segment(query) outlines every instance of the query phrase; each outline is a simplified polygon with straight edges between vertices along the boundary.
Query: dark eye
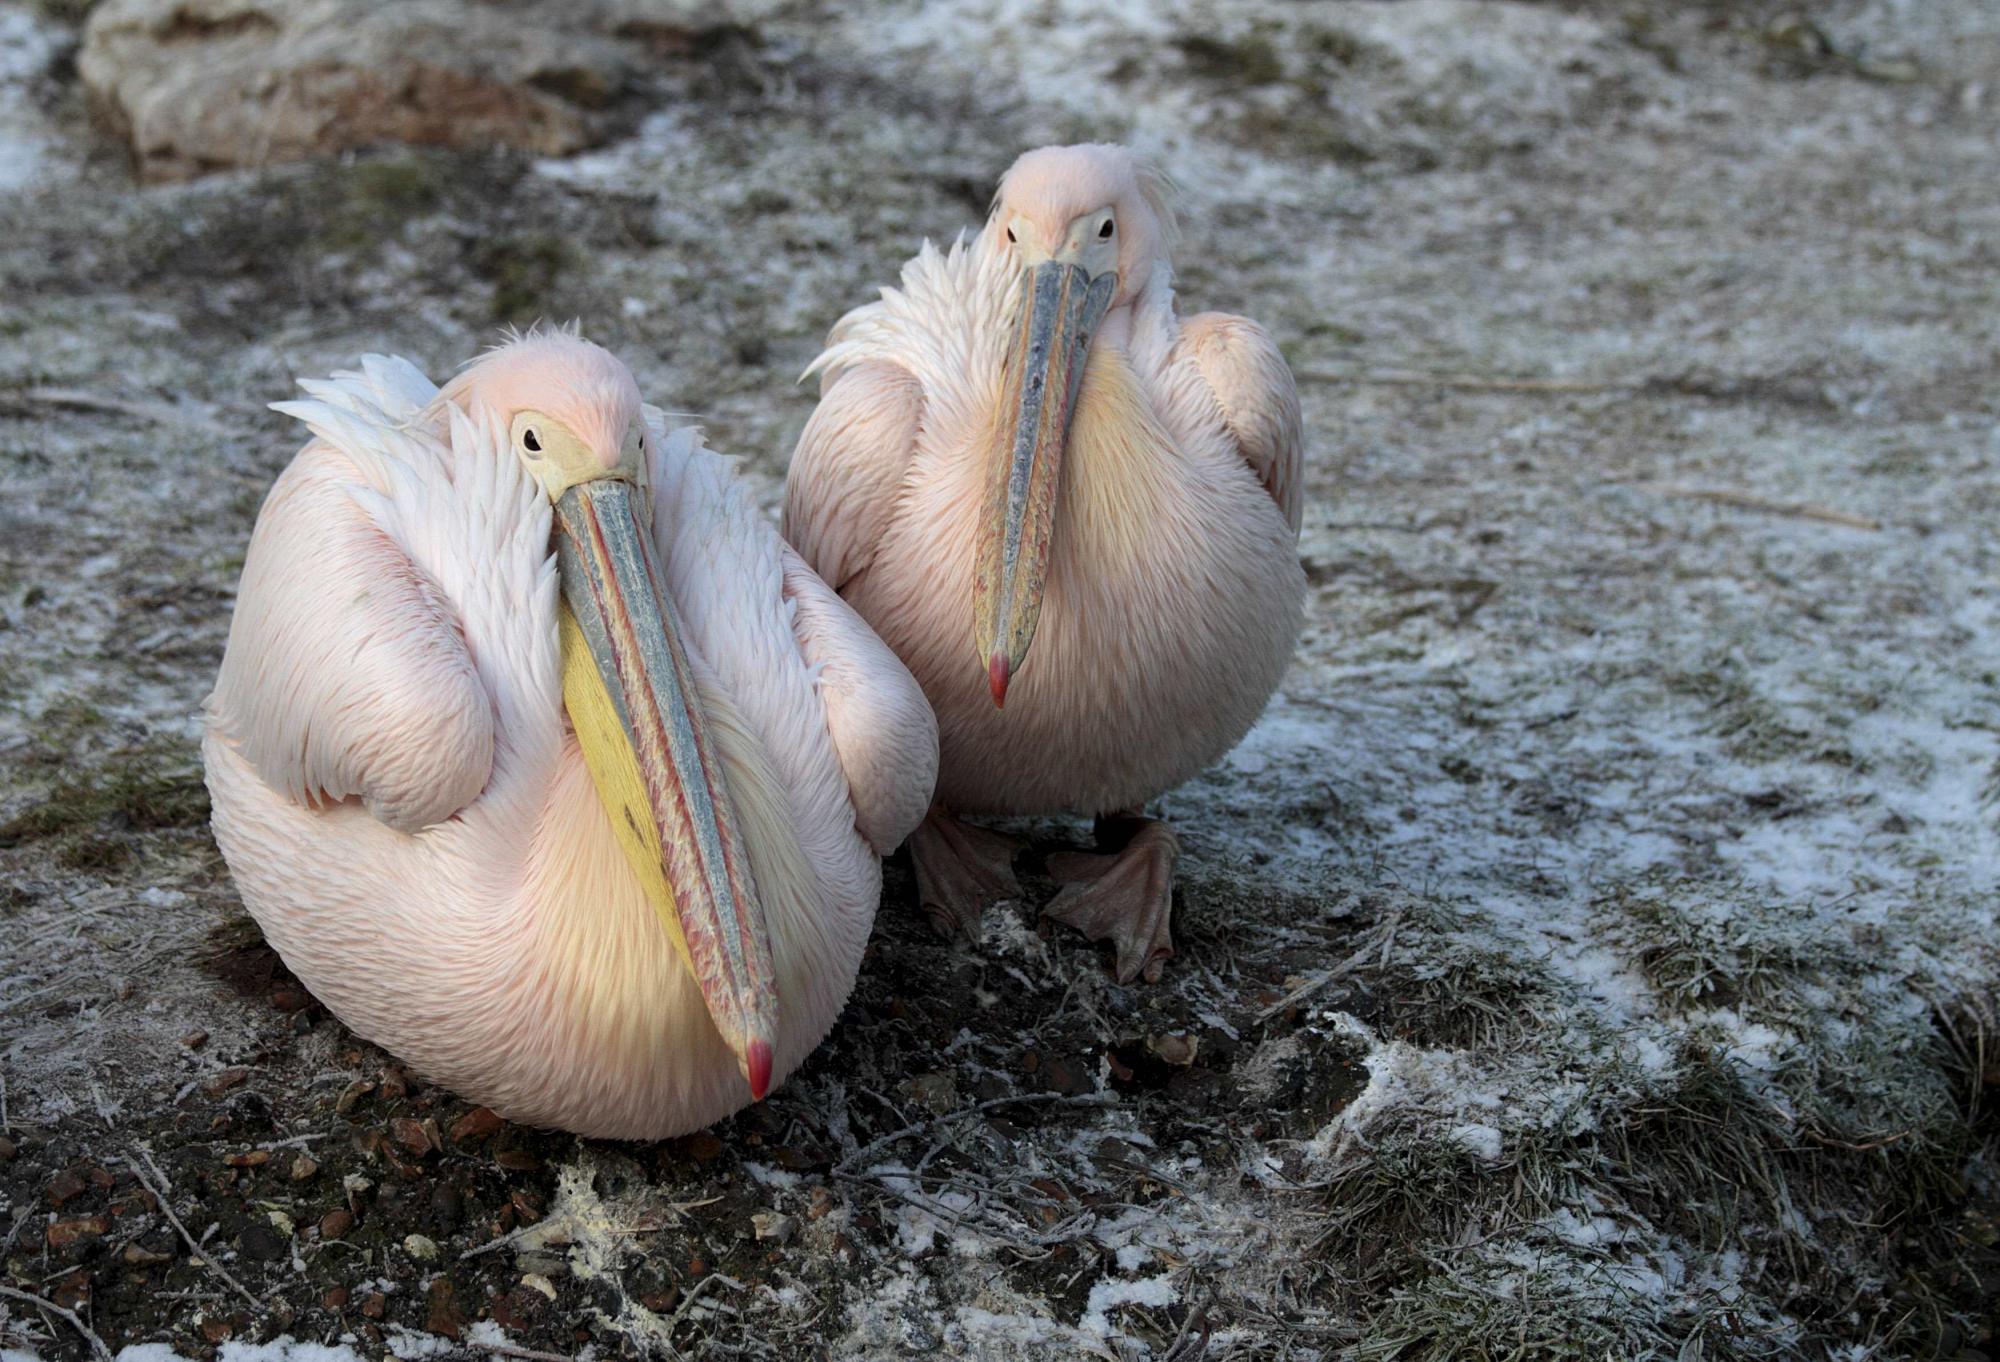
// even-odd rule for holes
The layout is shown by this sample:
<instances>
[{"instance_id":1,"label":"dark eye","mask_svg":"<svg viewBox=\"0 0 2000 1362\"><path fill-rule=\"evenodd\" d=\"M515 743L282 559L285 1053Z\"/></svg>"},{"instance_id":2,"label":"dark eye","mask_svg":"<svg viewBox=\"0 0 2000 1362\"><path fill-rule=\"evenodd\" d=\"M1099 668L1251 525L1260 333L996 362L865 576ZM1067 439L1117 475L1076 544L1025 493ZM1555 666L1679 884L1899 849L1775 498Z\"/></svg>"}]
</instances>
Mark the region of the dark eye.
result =
<instances>
[{"instance_id":1,"label":"dark eye","mask_svg":"<svg viewBox=\"0 0 2000 1362\"><path fill-rule=\"evenodd\" d=\"M529 452L541 452L542 446L533 428L528 428L523 435L523 445Z\"/></svg>"},{"instance_id":2,"label":"dark eye","mask_svg":"<svg viewBox=\"0 0 2000 1362\"><path fill-rule=\"evenodd\" d=\"M1017 239L1014 231L1011 227L1006 230L1006 238L1009 243L1015 243Z\"/></svg>"},{"instance_id":3,"label":"dark eye","mask_svg":"<svg viewBox=\"0 0 2000 1362\"><path fill-rule=\"evenodd\" d=\"M1114 230L1114 221L1108 218L1102 225L1098 233L1099 239L1108 239L1112 237Z\"/></svg>"}]
</instances>

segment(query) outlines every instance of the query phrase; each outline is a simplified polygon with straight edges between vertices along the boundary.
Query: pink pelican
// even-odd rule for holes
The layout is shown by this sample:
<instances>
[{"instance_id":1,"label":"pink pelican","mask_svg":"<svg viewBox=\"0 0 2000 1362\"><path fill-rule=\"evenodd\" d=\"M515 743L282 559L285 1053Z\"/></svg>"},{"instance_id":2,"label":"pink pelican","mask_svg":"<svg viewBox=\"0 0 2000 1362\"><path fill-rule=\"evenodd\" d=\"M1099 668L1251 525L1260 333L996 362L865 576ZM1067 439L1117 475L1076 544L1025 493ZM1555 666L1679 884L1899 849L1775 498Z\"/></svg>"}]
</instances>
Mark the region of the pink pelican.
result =
<instances>
[{"instance_id":1,"label":"pink pelican","mask_svg":"<svg viewBox=\"0 0 2000 1362\"><path fill-rule=\"evenodd\" d=\"M1169 921L1177 841L1164 823L1139 816L1143 803L1199 772L1239 742L1278 685L1301 627L1305 582L1296 552L1301 506L1302 425L1293 376L1267 332L1241 316L1176 313L1168 252L1174 229L1163 177L1124 147L1085 145L1030 151L1005 174L984 230L941 253L927 241L894 288L840 319L815 364L823 394L791 461L785 503L785 536L909 665L936 710L942 752L937 802L911 840L921 900L942 930L970 930L987 904L1019 893L1010 862L1018 843L958 821L955 814L1092 813L1105 854L1052 856L1049 867L1065 883L1045 912L1115 946L1118 978L1155 980L1172 949Z\"/></svg>"},{"instance_id":2,"label":"pink pelican","mask_svg":"<svg viewBox=\"0 0 2000 1362\"><path fill-rule=\"evenodd\" d=\"M936 770L935 721L909 672L761 517L730 466L691 429L667 430L620 361L570 334L538 333L499 347L438 388L406 361L374 357L276 408L302 419L314 436L274 485L252 535L224 662L208 706L204 751L217 839L248 907L286 963L345 1022L433 1079L516 1120L605 1137L653 1138L692 1130L766 1095L826 1034L852 987L880 891L880 861L924 816Z\"/></svg>"}]
</instances>

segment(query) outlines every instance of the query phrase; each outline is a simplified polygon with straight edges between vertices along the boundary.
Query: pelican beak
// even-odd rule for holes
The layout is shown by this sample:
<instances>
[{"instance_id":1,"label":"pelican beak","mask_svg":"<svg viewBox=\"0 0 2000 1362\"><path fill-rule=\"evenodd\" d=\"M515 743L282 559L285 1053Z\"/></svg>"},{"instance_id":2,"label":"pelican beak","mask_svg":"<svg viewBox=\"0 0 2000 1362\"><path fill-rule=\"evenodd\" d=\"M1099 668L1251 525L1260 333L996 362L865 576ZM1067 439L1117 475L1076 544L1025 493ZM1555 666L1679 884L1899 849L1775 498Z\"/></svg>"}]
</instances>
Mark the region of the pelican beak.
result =
<instances>
[{"instance_id":1,"label":"pelican beak","mask_svg":"<svg viewBox=\"0 0 2000 1362\"><path fill-rule=\"evenodd\" d=\"M1064 450L1092 336L1118 287L1115 271L1091 277L1081 265L1047 259L1024 273L1018 328L1008 363L1001 409L1009 421L1006 458L995 463L989 476L974 592L975 638L994 704L1003 706L1010 680L1023 664L1035 631L1041 606Z\"/></svg>"},{"instance_id":2,"label":"pelican beak","mask_svg":"<svg viewBox=\"0 0 2000 1362\"><path fill-rule=\"evenodd\" d=\"M777 1002L768 930L750 873L721 760L706 725L677 619L641 518L644 492L619 476L610 476L570 485L554 502L561 593L564 697L591 775L627 857L698 984L716 1030L735 1053L755 1101L764 1098L771 1082Z\"/></svg>"}]
</instances>

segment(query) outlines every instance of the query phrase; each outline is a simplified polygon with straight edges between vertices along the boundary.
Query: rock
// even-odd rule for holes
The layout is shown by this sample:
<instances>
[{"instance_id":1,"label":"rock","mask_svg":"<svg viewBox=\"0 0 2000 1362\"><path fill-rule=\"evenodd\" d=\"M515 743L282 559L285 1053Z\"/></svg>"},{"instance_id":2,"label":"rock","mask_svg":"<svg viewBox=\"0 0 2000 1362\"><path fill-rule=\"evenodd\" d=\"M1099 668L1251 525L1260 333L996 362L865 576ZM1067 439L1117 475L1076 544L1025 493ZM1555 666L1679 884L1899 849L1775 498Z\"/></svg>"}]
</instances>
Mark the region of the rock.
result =
<instances>
[{"instance_id":1,"label":"rock","mask_svg":"<svg viewBox=\"0 0 2000 1362\"><path fill-rule=\"evenodd\" d=\"M440 1250L435 1241L424 1235L416 1233L405 1235L402 1246L407 1254L414 1260L421 1262L433 1261L438 1258Z\"/></svg>"},{"instance_id":2,"label":"rock","mask_svg":"<svg viewBox=\"0 0 2000 1362\"><path fill-rule=\"evenodd\" d=\"M771 1211L760 1211L753 1214L751 1218L755 1239L762 1241L769 1241L782 1245L792 1238L797 1228L797 1219L785 1214Z\"/></svg>"},{"instance_id":3,"label":"rock","mask_svg":"<svg viewBox=\"0 0 2000 1362\"><path fill-rule=\"evenodd\" d=\"M209 1035L205 1030L196 1029L188 1032L181 1036L179 1043L185 1048L191 1050L198 1049L207 1042Z\"/></svg>"},{"instance_id":4,"label":"rock","mask_svg":"<svg viewBox=\"0 0 2000 1362\"><path fill-rule=\"evenodd\" d=\"M231 1067L221 1071L203 1082L201 1086L203 1093L212 1098L216 1098L245 1082L249 1076L249 1069L242 1067Z\"/></svg>"},{"instance_id":5,"label":"rock","mask_svg":"<svg viewBox=\"0 0 2000 1362\"><path fill-rule=\"evenodd\" d=\"M310 1155L301 1152L294 1157L288 1172L289 1179L295 1182L303 1182L309 1180L317 1173L319 1165Z\"/></svg>"},{"instance_id":6,"label":"rock","mask_svg":"<svg viewBox=\"0 0 2000 1362\"><path fill-rule=\"evenodd\" d=\"M425 1326L428 1332L453 1340L458 1340L464 1327L464 1317L457 1303L453 1286L448 1278L440 1276L432 1282L427 1293L428 1309Z\"/></svg>"},{"instance_id":7,"label":"rock","mask_svg":"<svg viewBox=\"0 0 2000 1362\"><path fill-rule=\"evenodd\" d=\"M86 1241L102 1237L111 1230L111 1222L108 1216L101 1214L56 1221L49 1225L46 1234L46 1243L51 1250L68 1249Z\"/></svg>"},{"instance_id":8,"label":"rock","mask_svg":"<svg viewBox=\"0 0 2000 1362\"><path fill-rule=\"evenodd\" d=\"M344 1208L338 1208L325 1215L320 1223L320 1232L322 1240L337 1240L342 1238L352 1229L355 1218L352 1212Z\"/></svg>"},{"instance_id":9,"label":"rock","mask_svg":"<svg viewBox=\"0 0 2000 1362\"><path fill-rule=\"evenodd\" d=\"M65 1169L58 1172L50 1181L46 1189L45 1196L50 1206L59 1208L86 1190L86 1184L82 1177L72 1169Z\"/></svg>"},{"instance_id":10,"label":"rock","mask_svg":"<svg viewBox=\"0 0 2000 1362\"><path fill-rule=\"evenodd\" d=\"M144 179L182 179L217 169L297 160L384 143L407 143L469 149L505 146L543 155L569 154L602 136L589 108L608 101L624 84L632 59L623 43L542 20L531 11L453 0L358 5L345 0L108 0L91 14L77 66L93 103L127 140Z\"/></svg>"},{"instance_id":11,"label":"rock","mask_svg":"<svg viewBox=\"0 0 2000 1362\"><path fill-rule=\"evenodd\" d=\"M389 1127L391 1136L397 1143L420 1156L429 1154L436 1146L433 1142L431 1131L426 1128L426 1123L407 1117L400 1117L392 1120Z\"/></svg>"},{"instance_id":12,"label":"rock","mask_svg":"<svg viewBox=\"0 0 2000 1362\"><path fill-rule=\"evenodd\" d=\"M271 1157L271 1151L267 1149L255 1149L248 1151L224 1155L223 1162L228 1166L238 1168L249 1168L258 1167L268 1163Z\"/></svg>"},{"instance_id":13,"label":"rock","mask_svg":"<svg viewBox=\"0 0 2000 1362\"><path fill-rule=\"evenodd\" d=\"M122 1260L126 1265L136 1267L154 1266L171 1260L172 1254L147 1249L136 1240L127 1244L122 1252Z\"/></svg>"},{"instance_id":14,"label":"rock","mask_svg":"<svg viewBox=\"0 0 2000 1362\"><path fill-rule=\"evenodd\" d=\"M285 1239L271 1224L252 1222L245 1226L238 1236L238 1248L245 1257L255 1260L268 1261L284 1256L288 1250Z\"/></svg>"},{"instance_id":15,"label":"rock","mask_svg":"<svg viewBox=\"0 0 2000 1362\"><path fill-rule=\"evenodd\" d=\"M449 1129L450 1138L455 1143L467 1143L489 1138L501 1128L505 1121L488 1107L482 1106L473 1109L456 1120Z\"/></svg>"}]
</instances>

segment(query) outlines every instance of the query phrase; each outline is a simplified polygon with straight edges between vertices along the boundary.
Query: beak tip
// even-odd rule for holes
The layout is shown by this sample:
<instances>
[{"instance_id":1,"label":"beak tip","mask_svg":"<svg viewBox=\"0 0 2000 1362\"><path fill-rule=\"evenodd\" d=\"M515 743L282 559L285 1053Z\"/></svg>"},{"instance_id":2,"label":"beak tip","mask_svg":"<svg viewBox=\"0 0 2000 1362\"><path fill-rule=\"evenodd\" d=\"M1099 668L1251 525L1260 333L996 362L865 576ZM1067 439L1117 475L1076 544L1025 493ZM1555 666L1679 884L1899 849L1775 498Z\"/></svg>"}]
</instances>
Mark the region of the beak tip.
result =
<instances>
[{"instance_id":1,"label":"beak tip","mask_svg":"<svg viewBox=\"0 0 2000 1362\"><path fill-rule=\"evenodd\" d=\"M746 1074L753 1101L762 1101L769 1091L773 1064L772 1048L769 1042L760 1039L749 1042L744 1055Z\"/></svg>"},{"instance_id":2,"label":"beak tip","mask_svg":"<svg viewBox=\"0 0 2000 1362\"><path fill-rule=\"evenodd\" d=\"M996 653L990 658L988 673L989 687L995 707L1003 709L1011 675L1010 661L1004 653Z\"/></svg>"}]
</instances>

